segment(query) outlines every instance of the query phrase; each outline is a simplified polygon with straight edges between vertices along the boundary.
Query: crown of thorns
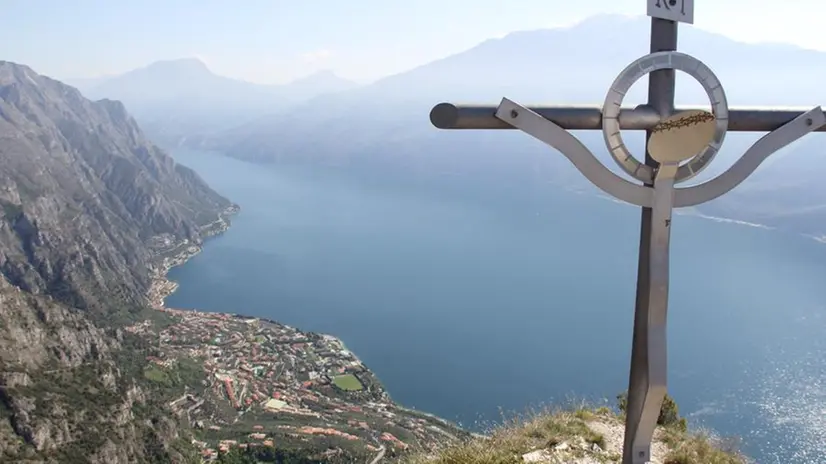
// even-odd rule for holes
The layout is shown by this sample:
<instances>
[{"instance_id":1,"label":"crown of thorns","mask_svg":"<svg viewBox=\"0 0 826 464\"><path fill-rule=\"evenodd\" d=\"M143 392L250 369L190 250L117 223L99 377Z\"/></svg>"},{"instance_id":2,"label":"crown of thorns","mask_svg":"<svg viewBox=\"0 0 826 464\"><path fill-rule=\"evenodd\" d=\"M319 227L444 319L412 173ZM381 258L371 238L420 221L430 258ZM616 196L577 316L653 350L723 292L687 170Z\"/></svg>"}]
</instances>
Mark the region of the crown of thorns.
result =
<instances>
[{"instance_id":1,"label":"crown of thorns","mask_svg":"<svg viewBox=\"0 0 826 464\"><path fill-rule=\"evenodd\" d=\"M652 130L652 132L660 132L674 130L679 128L706 122L714 119L714 115L707 112L702 112L670 121L664 121L657 124Z\"/></svg>"}]
</instances>

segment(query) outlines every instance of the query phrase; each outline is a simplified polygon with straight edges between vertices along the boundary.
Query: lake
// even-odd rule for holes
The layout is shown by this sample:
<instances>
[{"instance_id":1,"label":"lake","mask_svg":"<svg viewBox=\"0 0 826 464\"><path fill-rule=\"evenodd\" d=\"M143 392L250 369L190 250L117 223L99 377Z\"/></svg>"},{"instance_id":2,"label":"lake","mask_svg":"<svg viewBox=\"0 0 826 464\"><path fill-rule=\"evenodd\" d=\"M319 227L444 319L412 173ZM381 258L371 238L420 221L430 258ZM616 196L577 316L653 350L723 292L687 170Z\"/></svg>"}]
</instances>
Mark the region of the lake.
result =
<instances>
[{"instance_id":1,"label":"lake","mask_svg":"<svg viewBox=\"0 0 826 464\"><path fill-rule=\"evenodd\" d=\"M243 207L229 232L208 242L203 252L169 274L181 287L166 302L171 307L232 312L273 319L306 330L338 335L380 378L396 401L479 429L507 413L575 399L615 402L614 397L627 387L639 226L638 209L529 177L488 189L465 181L443 189L381 176L360 176L304 167L263 167L207 153L177 151L174 158L199 172L215 189ZM679 214L673 220L672 280L669 317L669 389L692 426L707 426L726 436L741 437L743 450L762 463L816 463L826 457L826 245L788 233Z\"/></svg>"}]
</instances>

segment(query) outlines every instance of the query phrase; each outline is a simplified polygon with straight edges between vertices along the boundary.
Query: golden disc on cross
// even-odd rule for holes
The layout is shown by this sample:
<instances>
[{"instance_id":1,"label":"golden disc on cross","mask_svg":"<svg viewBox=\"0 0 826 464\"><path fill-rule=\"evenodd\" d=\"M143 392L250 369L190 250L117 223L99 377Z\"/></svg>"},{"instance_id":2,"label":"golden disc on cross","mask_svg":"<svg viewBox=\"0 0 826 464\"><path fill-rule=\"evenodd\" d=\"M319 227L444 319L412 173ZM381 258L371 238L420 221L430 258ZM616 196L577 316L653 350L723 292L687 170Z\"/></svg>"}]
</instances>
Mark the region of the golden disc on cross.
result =
<instances>
[{"instance_id":1,"label":"golden disc on cross","mask_svg":"<svg viewBox=\"0 0 826 464\"><path fill-rule=\"evenodd\" d=\"M701 153L714 138L716 126L716 118L712 113L701 110L692 110L678 113L658 123L652 130L648 146L649 153L657 162L665 164L676 164L688 160Z\"/></svg>"}]
</instances>

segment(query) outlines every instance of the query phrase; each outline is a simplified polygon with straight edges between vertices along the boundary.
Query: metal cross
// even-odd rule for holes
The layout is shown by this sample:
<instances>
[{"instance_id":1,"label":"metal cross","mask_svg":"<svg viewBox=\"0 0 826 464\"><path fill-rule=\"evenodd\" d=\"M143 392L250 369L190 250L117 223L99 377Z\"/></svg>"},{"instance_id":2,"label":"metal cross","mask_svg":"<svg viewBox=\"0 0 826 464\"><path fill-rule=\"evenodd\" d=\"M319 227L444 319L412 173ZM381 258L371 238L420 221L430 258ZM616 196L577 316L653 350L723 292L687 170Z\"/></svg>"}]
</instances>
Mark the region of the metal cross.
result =
<instances>
[{"instance_id":1,"label":"metal cross","mask_svg":"<svg viewBox=\"0 0 826 464\"><path fill-rule=\"evenodd\" d=\"M826 131L826 117L820 107L805 111L770 109L730 109L720 82L709 68L693 57L677 52L677 22L652 16L650 53L630 64L612 84L602 108L565 106L527 108L505 98L498 106L478 106L441 103L432 108L430 120L439 129L519 129L561 152L593 184L616 198L642 207L634 326L622 464L642 464L650 461L650 447L662 403L667 390L666 324L669 278L669 245L672 208L692 206L717 198L740 184L771 154L813 131ZM694 176L707 166L719 150L727 131L750 132L769 132L748 149L743 156L721 175L704 183L686 188L675 188L676 184ZM675 70L685 71L699 81L711 100L712 114L674 108ZM623 170L638 182L632 182L611 172L568 130L603 130L607 149ZM689 121L692 116L709 121L707 137L689 134L681 140L662 134L674 129L676 120ZM633 82L650 73L647 104L631 108L621 108L623 98ZM641 163L627 150L619 130L646 130L646 155ZM685 145L697 148L695 152L685 153Z\"/></svg>"}]
</instances>

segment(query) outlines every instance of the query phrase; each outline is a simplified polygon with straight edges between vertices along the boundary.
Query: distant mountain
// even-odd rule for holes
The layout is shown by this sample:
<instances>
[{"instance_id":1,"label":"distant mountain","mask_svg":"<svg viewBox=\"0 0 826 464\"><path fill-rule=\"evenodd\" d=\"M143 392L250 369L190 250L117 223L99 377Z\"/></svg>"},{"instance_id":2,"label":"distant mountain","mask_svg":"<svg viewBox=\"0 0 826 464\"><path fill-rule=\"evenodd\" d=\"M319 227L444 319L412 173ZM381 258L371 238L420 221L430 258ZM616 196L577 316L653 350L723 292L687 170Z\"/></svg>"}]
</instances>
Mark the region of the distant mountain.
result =
<instances>
[{"instance_id":1,"label":"distant mountain","mask_svg":"<svg viewBox=\"0 0 826 464\"><path fill-rule=\"evenodd\" d=\"M588 19L572 27L511 33L500 39L490 39L469 50L378 81L367 86L311 100L286 114L274 115L210 136L189 140L191 146L217 150L234 157L261 162L299 162L375 169L423 178L446 177L455 183L456 176L512 183L527 175L541 175L552 181L582 185L584 181L565 159L522 133L440 131L430 126L428 114L434 104L444 101L496 104L504 95L523 103L601 103L613 79L629 62L647 53L650 27L648 18L605 15ZM826 100L826 54L785 45L742 43L691 27L680 27L680 49L706 62L723 82L731 106L756 105L816 105ZM729 134L722 154L701 179L720 172L756 138L754 134ZM678 79L678 104L695 104L708 102L700 86L682 75ZM612 169L617 170L608 158L600 133L579 134ZM645 101L645 81L636 84L625 101L632 106ZM743 187L737 192L709 206L715 207L729 201L754 202ZM627 136L639 154L642 148L642 134ZM771 185L779 178L766 175L761 182ZM817 162L826 173L826 162L821 156ZM826 231L826 223L816 229Z\"/></svg>"},{"instance_id":2,"label":"distant mountain","mask_svg":"<svg viewBox=\"0 0 826 464\"><path fill-rule=\"evenodd\" d=\"M185 138L231 127L266 115L283 111L289 107L319 95L353 88L356 84L341 78L328 71L315 74L286 85L261 85L216 75L202 62L196 59L181 59L166 61L160 61L124 74L91 82L79 81L83 94L91 99L110 99L122 101L152 138L160 142L175 144Z\"/></svg>"},{"instance_id":3,"label":"distant mountain","mask_svg":"<svg viewBox=\"0 0 826 464\"><path fill-rule=\"evenodd\" d=\"M231 203L211 189L193 171L177 163L147 140L121 103L109 100L90 102L74 88L38 74L26 66L0 61L0 410L0 462L87 462L91 463L184 462L177 423L156 404L160 399L142 383L145 352L129 344L135 342L113 322L134 317L146 308L150 268L157 257L153 244L160 238L175 244L199 244L208 228Z\"/></svg>"},{"instance_id":4,"label":"distant mountain","mask_svg":"<svg viewBox=\"0 0 826 464\"><path fill-rule=\"evenodd\" d=\"M105 76L101 77L75 78L66 78L61 81L66 84L76 88L82 92L89 90L111 78L113 76Z\"/></svg>"},{"instance_id":5,"label":"distant mountain","mask_svg":"<svg viewBox=\"0 0 826 464\"><path fill-rule=\"evenodd\" d=\"M318 96L325 96L332 93L340 92L358 87L357 83L341 78L331 71L325 70L310 75L281 86L275 86L275 92L292 103L300 103L311 99Z\"/></svg>"}]
</instances>

